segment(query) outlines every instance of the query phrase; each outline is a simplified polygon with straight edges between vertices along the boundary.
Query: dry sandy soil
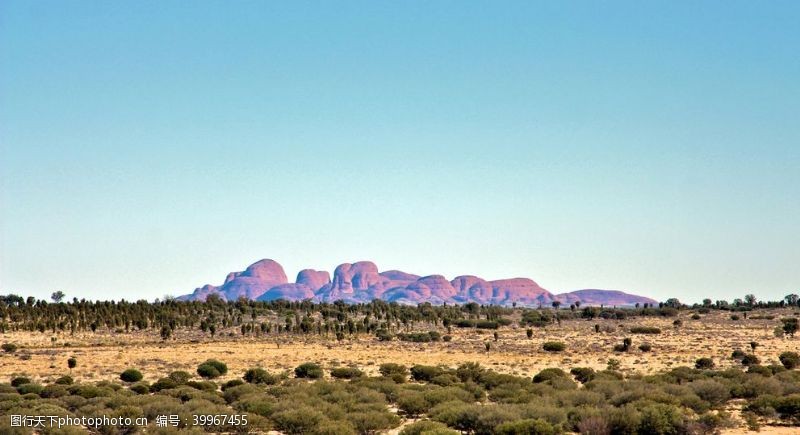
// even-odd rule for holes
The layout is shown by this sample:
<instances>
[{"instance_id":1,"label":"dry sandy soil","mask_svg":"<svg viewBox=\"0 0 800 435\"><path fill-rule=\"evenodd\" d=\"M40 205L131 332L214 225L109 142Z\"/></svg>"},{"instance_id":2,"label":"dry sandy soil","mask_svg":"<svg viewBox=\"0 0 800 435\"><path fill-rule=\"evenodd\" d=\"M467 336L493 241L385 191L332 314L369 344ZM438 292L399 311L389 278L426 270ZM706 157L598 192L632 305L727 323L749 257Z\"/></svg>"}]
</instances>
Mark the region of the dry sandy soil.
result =
<instances>
[{"instance_id":1,"label":"dry sandy soil","mask_svg":"<svg viewBox=\"0 0 800 435\"><path fill-rule=\"evenodd\" d=\"M712 357L719 368L739 364L729 357L734 349L749 350L751 340L759 343L755 353L765 364L778 363L778 355L785 350L797 350L800 339L776 338L772 332L782 316L792 315L790 311L773 310L765 313L751 312L750 317L760 314L776 315L774 320L730 320L730 313L713 312L698 320L691 320L688 312L681 312L682 326L676 328L671 324L675 318L642 318L623 320L572 320L543 328L534 328L534 336L528 340L524 328L506 327L499 330L499 340L495 342L491 331L452 329L453 341L421 344L404 342L378 342L374 337L366 335L338 342L320 337L305 338L297 336L242 337L234 328L220 332L214 340L198 331L178 330L174 338L163 343L155 332L113 333L52 334L10 333L0 335L0 343L13 342L21 346L15 355L0 355L0 380L7 382L10 377L23 374L44 381L52 380L68 372L66 360L73 355L78 359L78 366L71 375L79 381L118 379L119 373L130 367L140 368L149 382L177 369L194 373L198 364L208 358L223 360L229 367L228 378L239 377L247 368L258 366L277 372L291 370L302 362L317 361L327 368L340 365L354 365L373 375L381 363L392 362L409 365L418 364L456 366L463 362L474 361L500 372L530 376L547 367L569 368L579 366L603 369L611 357L620 360L623 372L653 373L679 366L692 366L698 357ZM627 329L635 325L657 326L663 330L659 335L630 334ZM560 353L547 353L542 350L542 342L551 340L564 341L568 349ZM633 338L633 352L613 353L613 344L621 343L624 336ZM761 432L779 434L800 433L798 428L764 427ZM652 344L652 352L640 352L637 347L644 342ZM595 323L615 332L594 333ZM485 342L491 342L491 351L485 351ZM737 430L725 432L732 435L745 432Z\"/></svg>"}]
</instances>

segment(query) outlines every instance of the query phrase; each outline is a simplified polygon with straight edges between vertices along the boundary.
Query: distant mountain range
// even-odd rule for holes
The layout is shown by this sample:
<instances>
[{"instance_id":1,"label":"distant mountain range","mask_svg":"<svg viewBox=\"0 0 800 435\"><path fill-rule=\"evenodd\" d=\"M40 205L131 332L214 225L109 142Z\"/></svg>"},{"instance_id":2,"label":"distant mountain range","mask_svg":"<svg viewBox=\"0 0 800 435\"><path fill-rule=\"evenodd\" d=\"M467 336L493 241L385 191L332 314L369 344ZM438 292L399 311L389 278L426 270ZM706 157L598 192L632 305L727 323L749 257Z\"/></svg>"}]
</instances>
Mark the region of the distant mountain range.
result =
<instances>
[{"instance_id":1,"label":"distant mountain range","mask_svg":"<svg viewBox=\"0 0 800 435\"><path fill-rule=\"evenodd\" d=\"M333 272L333 279L327 271L305 269L299 272L294 283L290 283L282 266L273 260L263 259L249 266L243 271L229 273L221 286L208 285L195 289L193 293L179 297L180 300L204 300L210 295L215 294L225 300L236 300L242 297L253 300L268 301L282 299L291 301L310 300L317 302L332 302L338 300L349 302L367 302L376 299L405 304L417 304L422 302L463 304L471 302L509 306L515 303L519 306L549 306L556 300L566 305L579 302L584 305L633 305L637 303L657 303L653 299L613 290L588 289L559 294L553 294L528 278L517 278L488 281L476 276L465 275L449 280L440 275L421 276L396 270L380 271L373 262L367 261L340 264Z\"/></svg>"}]
</instances>

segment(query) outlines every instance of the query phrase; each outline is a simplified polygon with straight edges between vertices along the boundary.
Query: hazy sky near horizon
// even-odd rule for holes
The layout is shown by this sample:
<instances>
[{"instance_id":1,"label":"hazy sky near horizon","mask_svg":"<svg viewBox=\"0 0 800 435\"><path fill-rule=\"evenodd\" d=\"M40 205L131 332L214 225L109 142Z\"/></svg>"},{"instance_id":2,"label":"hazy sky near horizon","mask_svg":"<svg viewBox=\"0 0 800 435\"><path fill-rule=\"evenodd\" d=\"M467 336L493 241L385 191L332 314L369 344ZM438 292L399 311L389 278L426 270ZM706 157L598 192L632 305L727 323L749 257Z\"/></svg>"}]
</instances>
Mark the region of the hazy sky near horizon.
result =
<instances>
[{"instance_id":1,"label":"hazy sky near horizon","mask_svg":"<svg viewBox=\"0 0 800 435\"><path fill-rule=\"evenodd\" d=\"M525 275L554 292L588 288L619 289L664 300L732 299L751 292L767 300L800 290L800 13L800 1L429 2L343 2L3 1L0 5L0 292L46 297L54 290L89 299L150 298L187 293L205 283L221 284L226 274L265 257L281 262L291 279L303 267L331 270L339 263L370 259L380 267L422 274L474 274L490 279Z\"/></svg>"}]
</instances>

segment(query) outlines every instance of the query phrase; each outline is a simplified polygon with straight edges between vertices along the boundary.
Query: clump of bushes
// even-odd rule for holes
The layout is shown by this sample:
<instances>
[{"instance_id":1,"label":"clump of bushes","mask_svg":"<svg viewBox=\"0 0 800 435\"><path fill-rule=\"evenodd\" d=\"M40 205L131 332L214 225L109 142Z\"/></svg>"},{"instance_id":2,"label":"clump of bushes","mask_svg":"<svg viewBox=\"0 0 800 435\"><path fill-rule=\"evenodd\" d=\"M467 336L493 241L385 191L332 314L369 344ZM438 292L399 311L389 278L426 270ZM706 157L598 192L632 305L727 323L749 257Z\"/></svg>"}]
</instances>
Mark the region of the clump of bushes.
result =
<instances>
[{"instance_id":1,"label":"clump of bushes","mask_svg":"<svg viewBox=\"0 0 800 435\"><path fill-rule=\"evenodd\" d=\"M594 379L596 374L594 369L590 368L580 367L575 367L570 370L570 374L572 374L578 382L584 384Z\"/></svg>"},{"instance_id":2,"label":"clump of bushes","mask_svg":"<svg viewBox=\"0 0 800 435\"><path fill-rule=\"evenodd\" d=\"M568 375L564 371L559 368L545 368L533 377L533 383L540 383L551 380L556 379L568 379Z\"/></svg>"},{"instance_id":3,"label":"clump of bushes","mask_svg":"<svg viewBox=\"0 0 800 435\"><path fill-rule=\"evenodd\" d=\"M646 342L639 345L639 350L643 352L649 352L652 350L652 346L650 343L646 343Z\"/></svg>"},{"instance_id":4,"label":"clump of bushes","mask_svg":"<svg viewBox=\"0 0 800 435\"><path fill-rule=\"evenodd\" d=\"M408 368L403 365L392 363L384 363L379 366L379 372L382 376L387 377L391 379L396 383L401 383L405 382L409 372Z\"/></svg>"},{"instance_id":5,"label":"clump of bushes","mask_svg":"<svg viewBox=\"0 0 800 435\"><path fill-rule=\"evenodd\" d=\"M349 379L360 378L365 374L357 368L353 367L336 367L338 368L331 369L330 373L333 378L342 379Z\"/></svg>"},{"instance_id":6,"label":"clump of bushes","mask_svg":"<svg viewBox=\"0 0 800 435\"><path fill-rule=\"evenodd\" d=\"M9 353L13 353L17 351L18 347L16 344L12 343L5 343L0 346L4 352Z\"/></svg>"},{"instance_id":7,"label":"clump of bushes","mask_svg":"<svg viewBox=\"0 0 800 435\"><path fill-rule=\"evenodd\" d=\"M760 359L756 356L752 354L747 354L743 356L741 360L741 364L745 366L750 366L760 364Z\"/></svg>"},{"instance_id":8,"label":"clump of bushes","mask_svg":"<svg viewBox=\"0 0 800 435\"><path fill-rule=\"evenodd\" d=\"M695 362L695 368L703 370L711 369L715 367L715 364L712 358L704 357L700 358L698 358Z\"/></svg>"},{"instance_id":9,"label":"clump of bushes","mask_svg":"<svg viewBox=\"0 0 800 435\"><path fill-rule=\"evenodd\" d=\"M134 368L130 368L123 371L120 375L120 379L125 382L132 383L140 381L143 379L142 373L138 370Z\"/></svg>"},{"instance_id":10,"label":"clump of bushes","mask_svg":"<svg viewBox=\"0 0 800 435\"><path fill-rule=\"evenodd\" d=\"M323 372L322 368L319 364L311 362L307 362L300 365L294 369L296 379L297 378L319 379L323 377Z\"/></svg>"},{"instance_id":11,"label":"clump of bushes","mask_svg":"<svg viewBox=\"0 0 800 435\"><path fill-rule=\"evenodd\" d=\"M422 365L415 365L410 370L412 379L416 381L423 381L428 382L440 375L444 373L443 369L439 367Z\"/></svg>"},{"instance_id":12,"label":"clump of bushes","mask_svg":"<svg viewBox=\"0 0 800 435\"><path fill-rule=\"evenodd\" d=\"M788 370L792 370L800 366L800 355L796 352L788 351L780 354L779 359L782 365Z\"/></svg>"},{"instance_id":13,"label":"clump of bushes","mask_svg":"<svg viewBox=\"0 0 800 435\"><path fill-rule=\"evenodd\" d=\"M209 359L203 363L198 366L197 371L198 375L202 377L207 379L211 379L219 377L226 374L228 370L227 365L220 361L213 359Z\"/></svg>"},{"instance_id":14,"label":"clump of bushes","mask_svg":"<svg viewBox=\"0 0 800 435\"><path fill-rule=\"evenodd\" d=\"M277 383L277 378L265 370L261 368L252 368L247 370L243 376L243 380L248 383L253 384L261 384L272 385Z\"/></svg>"},{"instance_id":15,"label":"clump of bushes","mask_svg":"<svg viewBox=\"0 0 800 435\"><path fill-rule=\"evenodd\" d=\"M550 341L543 343L542 349L546 351L551 352L560 352L565 350L566 349L566 345L562 342L554 341Z\"/></svg>"}]
</instances>

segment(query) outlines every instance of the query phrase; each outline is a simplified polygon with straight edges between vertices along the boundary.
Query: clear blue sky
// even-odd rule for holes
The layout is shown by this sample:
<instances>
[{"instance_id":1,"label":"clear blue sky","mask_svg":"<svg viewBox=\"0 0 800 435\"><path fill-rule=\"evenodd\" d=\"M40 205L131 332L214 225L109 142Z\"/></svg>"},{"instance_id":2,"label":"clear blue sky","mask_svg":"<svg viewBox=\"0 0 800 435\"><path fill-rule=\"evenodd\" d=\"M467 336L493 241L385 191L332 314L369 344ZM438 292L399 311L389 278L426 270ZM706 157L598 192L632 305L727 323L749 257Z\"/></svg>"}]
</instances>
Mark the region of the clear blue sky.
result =
<instances>
[{"instance_id":1,"label":"clear blue sky","mask_svg":"<svg viewBox=\"0 0 800 435\"><path fill-rule=\"evenodd\" d=\"M268 256L283 264L291 278L303 266L331 270L340 262L372 259L383 269L452 276L468 273L492 279L527 275L554 292L586 288L620 289L661 299L736 298L748 292L774 300L800 287L800 1L550 2L383 1L339 2L3 1L0 7L0 291L45 297L58 288L70 297L139 299L186 293L205 283L220 284L226 273Z\"/></svg>"}]
</instances>

